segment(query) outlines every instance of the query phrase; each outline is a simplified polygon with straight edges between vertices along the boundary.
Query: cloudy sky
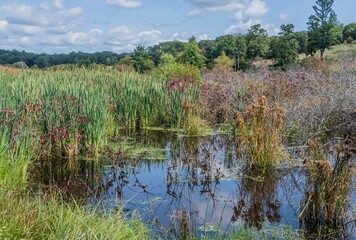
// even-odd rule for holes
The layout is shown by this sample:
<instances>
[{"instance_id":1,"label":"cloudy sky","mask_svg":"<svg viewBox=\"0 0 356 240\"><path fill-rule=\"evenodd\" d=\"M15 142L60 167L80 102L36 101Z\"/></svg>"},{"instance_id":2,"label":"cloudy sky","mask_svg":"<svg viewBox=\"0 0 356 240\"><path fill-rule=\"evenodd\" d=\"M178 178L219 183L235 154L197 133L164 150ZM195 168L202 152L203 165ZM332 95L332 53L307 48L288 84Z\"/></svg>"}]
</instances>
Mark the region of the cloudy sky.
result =
<instances>
[{"instance_id":1,"label":"cloudy sky","mask_svg":"<svg viewBox=\"0 0 356 240\"><path fill-rule=\"evenodd\" d=\"M36 52L56 53L76 51L92 52L106 50L118 52L132 51L137 45L149 46L161 41L176 40L186 41L189 37L194 35L197 39L213 39L218 36L229 33L244 33L252 24L261 23L270 35L276 34L280 25L284 23L292 23L296 26L296 30L305 30L308 16L312 14L315 0L70 0L0 0L0 49L15 49ZM334 6L339 19L342 23L348 23L356 21L354 13L356 6L356 0L336 0Z\"/></svg>"}]
</instances>

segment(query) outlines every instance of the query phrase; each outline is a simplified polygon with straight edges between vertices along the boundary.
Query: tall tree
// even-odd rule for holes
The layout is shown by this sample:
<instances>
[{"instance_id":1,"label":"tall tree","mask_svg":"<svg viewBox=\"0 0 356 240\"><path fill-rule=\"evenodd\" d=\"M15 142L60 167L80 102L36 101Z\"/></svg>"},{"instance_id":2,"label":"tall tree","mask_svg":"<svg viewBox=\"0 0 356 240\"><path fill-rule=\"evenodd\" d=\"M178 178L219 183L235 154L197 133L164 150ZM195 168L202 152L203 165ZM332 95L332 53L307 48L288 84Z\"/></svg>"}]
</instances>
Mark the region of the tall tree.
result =
<instances>
[{"instance_id":1,"label":"tall tree","mask_svg":"<svg viewBox=\"0 0 356 240\"><path fill-rule=\"evenodd\" d=\"M259 56L260 57L265 57L269 49L269 40L267 35L267 31L265 29L264 30L260 24L255 24L250 27L246 36L247 44L247 58L252 59L252 60Z\"/></svg>"},{"instance_id":2,"label":"tall tree","mask_svg":"<svg viewBox=\"0 0 356 240\"><path fill-rule=\"evenodd\" d=\"M178 62L185 64L192 65L200 69L201 68L204 66L204 61L205 63L204 57L201 53L201 51L196 41L195 40L191 40L185 47L184 51L180 54L177 57Z\"/></svg>"},{"instance_id":3,"label":"tall tree","mask_svg":"<svg viewBox=\"0 0 356 240\"><path fill-rule=\"evenodd\" d=\"M133 65L136 71L140 73L142 73L150 70L153 69L154 65L154 63L149 54L147 50L142 46L138 46L134 51L132 58Z\"/></svg>"},{"instance_id":4,"label":"tall tree","mask_svg":"<svg viewBox=\"0 0 356 240\"><path fill-rule=\"evenodd\" d=\"M274 37L271 41L270 48L270 56L273 60L276 65L285 68L294 63L298 60L298 52L300 47L294 33L294 25L290 24L284 25L284 23L281 27L281 31L278 37Z\"/></svg>"},{"instance_id":5,"label":"tall tree","mask_svg":"<svg viewBox=\"0 0 356 240\"><path fill-rule=\"evenodd\" d=\"M320 50L320 57L322 61L323 59L325 50L332 45L333 42L335 42L335 34L333 34L333 30L338 24L337 16L335 12L332 7L334 3L334 0L317 0L315 6L313 6L315 13L309 17L308 25L309 37L308 50L311 55L315 54L317 50Z\"/></svg>"},{"instance_id":6,"label":"tall tree","mask_svg":"<svg viewBox=\"0 0 356 240\"><path fill-rule=\"evenodd\" d=\"M343 30L343 40L345 41L349 38L350 38L351 36L352 40L356 40L356 23L351 23L347 25L346 25Z\"/></svg>"}]
</instances>

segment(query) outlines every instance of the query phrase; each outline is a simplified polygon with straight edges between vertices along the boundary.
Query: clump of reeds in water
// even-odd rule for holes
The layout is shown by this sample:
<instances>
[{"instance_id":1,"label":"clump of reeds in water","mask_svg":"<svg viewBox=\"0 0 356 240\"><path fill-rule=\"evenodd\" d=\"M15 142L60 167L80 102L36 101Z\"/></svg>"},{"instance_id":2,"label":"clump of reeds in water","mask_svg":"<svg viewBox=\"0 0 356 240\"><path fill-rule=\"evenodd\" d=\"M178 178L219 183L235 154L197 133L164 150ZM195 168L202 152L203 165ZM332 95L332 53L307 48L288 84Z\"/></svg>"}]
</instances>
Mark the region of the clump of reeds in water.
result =
<instances>
[{"instance_id":1,"label":"clump of reeds in water","mask_svg":"<svg viewBox=\"0 0 356 240\"><path fill-rule=\"evenodd\" d=\"M305 229L308 235L313 234L323 235L327 234L343 232L344 222L347 216L348 195L350 188L350 180L352 173L352 166L351 160L356 151L350 145L349 139L341 144L337 144L331 152L334 156L333 162L328 160L323 156L322 150L322 146L319 139L314 139L308 142L309 148L309 157L304 162L307 173L307 188L302 205L302 209L299 217L302 225ZM315 233L316 230L320 232Z\"/></svg>"},{"instance_id":2,"label":"clump of reeds in water","mask_svg":"<svg viewBox=\"0 0 356 240\"><path fill-rule=\"evenodd\" d=\"M254 167L264 168L275 165L282 157L282 153L281 136L284 125L284 109L277 104L269 105L265 96L257 99L246 107L244 114L238 113L236 121L238 135L242 142L246 157L251 161L250 164Z\"/></svg>"}]
</instances>

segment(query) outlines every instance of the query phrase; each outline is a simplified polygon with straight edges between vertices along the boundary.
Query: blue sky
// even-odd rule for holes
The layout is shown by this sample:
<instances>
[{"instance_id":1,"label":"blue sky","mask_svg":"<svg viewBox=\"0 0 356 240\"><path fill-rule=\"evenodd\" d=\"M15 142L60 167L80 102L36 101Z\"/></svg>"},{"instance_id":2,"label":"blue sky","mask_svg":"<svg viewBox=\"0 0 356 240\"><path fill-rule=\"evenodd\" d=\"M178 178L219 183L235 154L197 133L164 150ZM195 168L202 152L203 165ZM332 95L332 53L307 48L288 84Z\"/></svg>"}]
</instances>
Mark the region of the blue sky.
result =
<instances>
[{"instance_id":1,"label":"blue sky","mask_svg":"<svg viewBox=\"0 0 356 240\"><path fill-rule=\"evenodd\" d=\"M293 23L297 30L305 30L308 17L313 13L312 7L316 0L70 0L34 0L30 1L20 0L0 0L0 49L14 49L38 52L57 53L75 51L93 52L106 50L118 52L132 51L137 45L153 45L163 41L176 40L186 41L190 37L194 35L197 39L212 39L228 33L245 33L252 24L260 23L272 35L277 34L280 24ZM354 13L356 6L356 0L335 0L334 8L340 21L347 24L356 21Z\"/></svg>"}]
</instances>

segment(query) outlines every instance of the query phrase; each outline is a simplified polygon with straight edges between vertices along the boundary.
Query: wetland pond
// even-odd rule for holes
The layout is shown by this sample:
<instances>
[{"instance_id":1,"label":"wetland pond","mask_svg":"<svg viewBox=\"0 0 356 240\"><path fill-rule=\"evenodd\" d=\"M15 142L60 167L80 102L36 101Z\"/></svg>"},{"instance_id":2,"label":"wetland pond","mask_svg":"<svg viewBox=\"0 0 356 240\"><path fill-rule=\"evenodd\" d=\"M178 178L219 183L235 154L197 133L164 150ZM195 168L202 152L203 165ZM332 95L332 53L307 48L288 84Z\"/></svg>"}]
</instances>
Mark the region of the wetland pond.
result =
<instances>
[{"instance_id":1,"label":"wetland pond","mask_svg":"<svg viewBox=\"0 0 356 240\"><path fill-rule=\"evenodd\" d=\"M107 151L108 159L99 162L81 161L74 167L59 161L51 161L47 164L33 168L36 178L46 185L56 185L78 199L84 199L84 206L89 207L95 206L99 211L123 211L127 216L138 215L151 228L155 234L164 238L182 238L189 235L197 237L206 236L213 238L217 233L223 237L238 229L244 228L256 231L277 228L287 228L293 231L311 229L299 216L304 207L303 203L308 189L305 171L302 164L291 164L287 161L277 168L262 172L257 169L247 168L234 136L220 134L203 137L179 137L171 132L145 130L141 132L123 133L111 143L116 150ZM355 207L356 201L355 178L351 177L349 199L346 209L347 215L343 223L342 230L339 234L340 238L356 239L355 230ZM292 151L291 155L300 154Z\"/></svg>"}]
</instances>

